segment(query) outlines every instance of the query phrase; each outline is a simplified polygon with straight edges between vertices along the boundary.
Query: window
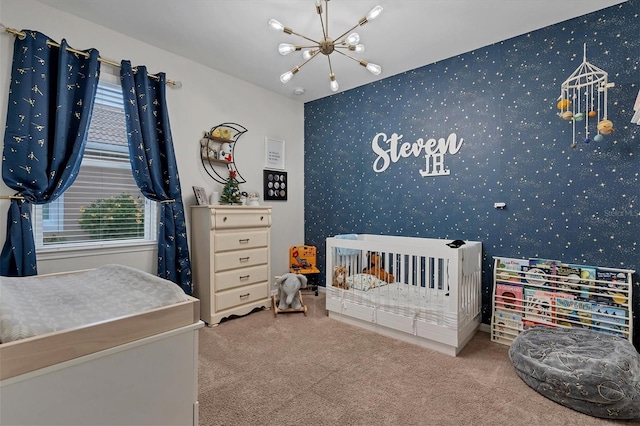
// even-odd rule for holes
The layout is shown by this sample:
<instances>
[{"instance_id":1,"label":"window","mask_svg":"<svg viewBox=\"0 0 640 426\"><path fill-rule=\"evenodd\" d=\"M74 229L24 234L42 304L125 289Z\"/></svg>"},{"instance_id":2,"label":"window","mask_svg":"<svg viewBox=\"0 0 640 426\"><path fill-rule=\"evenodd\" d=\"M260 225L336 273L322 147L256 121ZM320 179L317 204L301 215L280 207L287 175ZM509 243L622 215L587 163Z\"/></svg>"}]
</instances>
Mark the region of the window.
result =
<instances>
[{"instance_id":1,"label":"window","mask_svg":"<svg viewBox=\"0 0 640 426\"><path fill-rule=\"evenodd\" d=\"M135 183L130 164L121 87L114 76L103 74L100 78L85 151L77 178L64 194L52 203L34 206L33 215L34 234L37 249L85 246L100 246L116 244L125 245L157 241L157 205L143 196Z\"/></svg>"},{"instance_id":2,"label":"window","mask_svg":"<svg viewBox=\"0 0 640 426\"><path fill-rule=\"evenodd\" d=\"M58 232L62 231L63 227L63 218L64 198L64 194L54 201L48 204L42 206L42 228L44 232Z\"/></svg>"}]
</instances>

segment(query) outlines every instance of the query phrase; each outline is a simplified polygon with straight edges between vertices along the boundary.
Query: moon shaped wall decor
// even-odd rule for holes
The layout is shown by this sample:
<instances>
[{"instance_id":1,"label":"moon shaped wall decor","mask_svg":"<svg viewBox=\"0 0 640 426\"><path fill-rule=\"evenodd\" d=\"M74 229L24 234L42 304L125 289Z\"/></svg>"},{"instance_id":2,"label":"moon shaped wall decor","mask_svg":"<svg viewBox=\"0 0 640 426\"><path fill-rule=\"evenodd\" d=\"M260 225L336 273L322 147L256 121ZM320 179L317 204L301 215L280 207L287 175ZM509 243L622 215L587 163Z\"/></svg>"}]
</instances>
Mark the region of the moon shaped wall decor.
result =
<instances>
[{"instance_id":1,"label":"moon shaped wall decor","mask_svg":"<svg viewBox=\"0 0 640 426\"><path fill-rule=\"evenodd\" d=\"M218 183L224 184L227 180L229 172L235 172L235 178L238 183L245 183L246 181L237 169L235 154L235 146L241 136L248 130L237 123L222 123L205 132L200 141L200 157L203 166L208 175ZM224 167L227 171L221 175L220 172Z\"/></svg>"}]
</instances>

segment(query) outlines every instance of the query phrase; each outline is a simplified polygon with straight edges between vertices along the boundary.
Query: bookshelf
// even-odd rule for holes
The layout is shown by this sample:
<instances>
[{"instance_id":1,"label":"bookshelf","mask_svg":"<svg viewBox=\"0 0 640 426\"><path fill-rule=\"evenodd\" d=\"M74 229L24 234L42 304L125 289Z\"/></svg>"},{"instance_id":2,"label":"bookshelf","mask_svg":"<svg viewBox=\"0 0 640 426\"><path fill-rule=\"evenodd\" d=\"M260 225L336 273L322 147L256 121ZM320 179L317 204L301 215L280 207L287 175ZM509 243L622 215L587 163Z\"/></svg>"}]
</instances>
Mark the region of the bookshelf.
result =
<instances>
[{"instance_id":1,"label":"bookshelf","mask_svg":"<svg viewBox=\"0 0 640 426\"><path fill-rule=\"evenodd\" d=\"M492 294L491 340L508 346L518 334L525 329L537 326L589 328L600 332L620 335L632 342L633 334L632 289L632 270L564 263L560 261L534 258L525 259L494 257L493 289Z\"/></svg>"}]
</instances>

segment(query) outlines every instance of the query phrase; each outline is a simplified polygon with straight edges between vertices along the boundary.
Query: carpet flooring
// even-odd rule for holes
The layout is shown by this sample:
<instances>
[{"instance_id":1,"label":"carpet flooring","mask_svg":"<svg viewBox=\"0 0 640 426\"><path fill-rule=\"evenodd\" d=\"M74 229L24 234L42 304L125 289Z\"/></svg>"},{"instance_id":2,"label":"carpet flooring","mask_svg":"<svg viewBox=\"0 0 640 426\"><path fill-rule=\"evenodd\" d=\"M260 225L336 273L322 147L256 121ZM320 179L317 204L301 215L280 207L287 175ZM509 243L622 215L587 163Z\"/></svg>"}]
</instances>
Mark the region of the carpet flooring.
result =
<instances>
[{"instance_id":1,"label":"carpet flooring","mask_svg":"<svg viewBox=\"0 0 640 426\"><path fill-rule=\"evenodd\" d=\"M309 313L279 313L276 317L272 310L262 310L223 321L219 326L200 329L199 381L200 425L364 425L544 425L581 426L630 423L597 419L569 409L543 397L518 378L508 357L508 347L492 342L488 333L478 332L456 358L394 339L329 318L324 307L325 298L322 292L317 296L309 292L302 295Z\"/></svg>"}]
</instances>

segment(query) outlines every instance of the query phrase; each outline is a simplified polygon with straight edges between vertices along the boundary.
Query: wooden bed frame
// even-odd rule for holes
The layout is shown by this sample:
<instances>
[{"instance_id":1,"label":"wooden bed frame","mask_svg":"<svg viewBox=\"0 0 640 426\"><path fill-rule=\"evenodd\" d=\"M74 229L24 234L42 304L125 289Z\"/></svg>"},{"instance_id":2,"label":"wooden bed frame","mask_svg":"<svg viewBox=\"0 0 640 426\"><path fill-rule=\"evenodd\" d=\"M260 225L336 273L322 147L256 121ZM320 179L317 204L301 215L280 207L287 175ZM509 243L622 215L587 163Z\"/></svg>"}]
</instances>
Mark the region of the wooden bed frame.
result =
<instances>
[{"instance_id":1,"label":"wooden bed frame","mask_svg":"<svg viewBox=\"0 0 640 426\"><path fill-rule=\"evenodd\" d=\"M199 300L189 296L187 301L137 314L66 330L0 344L0 424L22 425L53 424L78 425L198 425L198 331L204 324L199 318Z\"/></svg>"}]
</instances>

